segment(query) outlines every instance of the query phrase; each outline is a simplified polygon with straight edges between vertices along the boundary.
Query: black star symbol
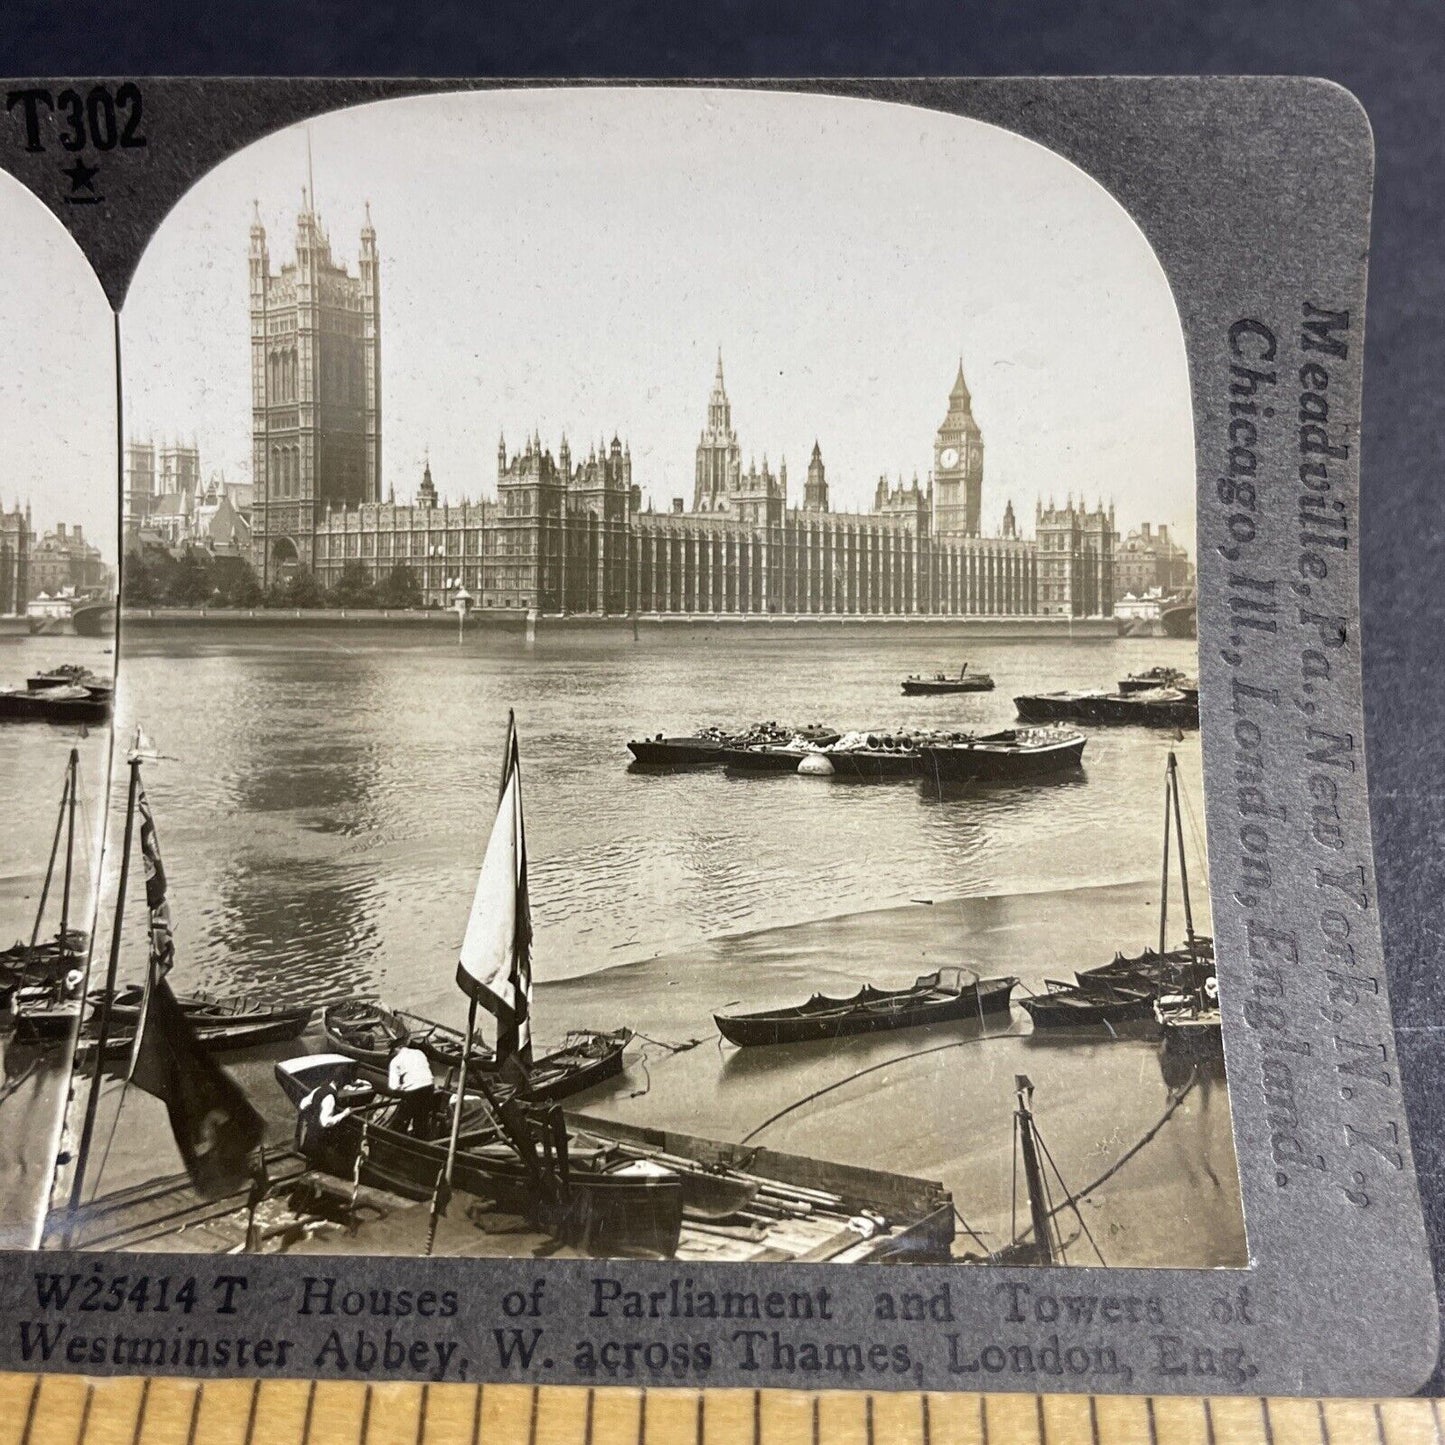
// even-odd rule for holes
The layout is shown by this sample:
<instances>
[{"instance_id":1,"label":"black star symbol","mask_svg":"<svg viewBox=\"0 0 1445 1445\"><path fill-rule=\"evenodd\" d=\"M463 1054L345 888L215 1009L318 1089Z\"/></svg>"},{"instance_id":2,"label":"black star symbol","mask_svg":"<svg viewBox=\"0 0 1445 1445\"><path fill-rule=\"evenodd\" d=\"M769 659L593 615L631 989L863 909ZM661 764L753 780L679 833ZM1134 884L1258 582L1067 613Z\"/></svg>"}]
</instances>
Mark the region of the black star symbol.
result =
<instances>
[{"instance_id":1,"label":"black star symbol","mask_svg":"<svg viewBox=\"0 0 1445 1445\"><path fill-rule=\"evenodd\" d=\"M88 165L78 157L73 165L61 168L62 172L71 178L72 195L84 190L95 193L95 179L100 167Z\"/></svg>"}]
</instances>

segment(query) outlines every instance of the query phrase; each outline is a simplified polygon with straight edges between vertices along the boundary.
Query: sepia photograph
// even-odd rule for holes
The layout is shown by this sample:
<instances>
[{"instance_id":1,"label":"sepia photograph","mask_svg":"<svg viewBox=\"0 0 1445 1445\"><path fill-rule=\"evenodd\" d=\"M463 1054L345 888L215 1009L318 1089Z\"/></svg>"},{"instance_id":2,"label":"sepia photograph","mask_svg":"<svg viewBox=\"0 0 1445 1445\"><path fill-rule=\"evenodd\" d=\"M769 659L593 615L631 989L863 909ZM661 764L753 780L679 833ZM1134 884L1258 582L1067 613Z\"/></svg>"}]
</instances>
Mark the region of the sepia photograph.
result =
<instances>
[{"instance_id":1,"label":"sepia photograph","mask_svg":"<svg viewBox=\"0 0 1445 1445\"><path fill-rule=\"evenodd\" d=\"M0 749L34 793L0 868L14 946L7 1088L69 1092L43 1231L44 1247L206 1253L1216 1268L1248 1264L1215 976L1199 718L1194 424L1182 326L1168 281L1143 232L1109 191L1061 155L993 124L877 101L739 91L602 88L421 95L331 112L248 145L194 184L155 231L120 311L120 417L96 407L94 458L32 403L16 416L39 468L63 468L92 510L0 524L29 560L0 596L18 708L58 710L35 729L0 720ZM120 530L100 502L120 435ZM97 291L95 365L116 355ZM36 562L69 547L69 574Z\"/></svg>"},{"instance_id":2,"label":"sepia photograph","mask_svg":"<svg viewBox=\"0 0 1445 1445\"><path fill-rule=\"evenodd\" d=\"M0 434L6 438L7 476L0 488L0 794L0 1004L5 1024L81 992L90 952L110 756L109 733L114 671L118 534L114 317L90 265L60 223L25 187L0 172L0 206L9 263L0 276L0 327L16 351L0 385ZM45 1218L69 1084L68 1037L56 1047L33 1047L8 1026L0 1026L0 1247L34 1248Z\"/></svg>"}]
</instances>

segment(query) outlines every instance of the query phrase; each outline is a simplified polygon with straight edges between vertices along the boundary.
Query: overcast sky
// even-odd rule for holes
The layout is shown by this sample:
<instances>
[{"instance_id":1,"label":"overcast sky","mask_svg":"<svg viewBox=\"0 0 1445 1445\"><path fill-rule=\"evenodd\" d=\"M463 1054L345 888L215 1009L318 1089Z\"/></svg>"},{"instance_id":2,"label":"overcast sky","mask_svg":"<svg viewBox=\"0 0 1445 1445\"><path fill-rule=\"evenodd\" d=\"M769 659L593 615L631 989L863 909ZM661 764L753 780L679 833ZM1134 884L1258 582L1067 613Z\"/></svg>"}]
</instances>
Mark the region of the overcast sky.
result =
<instances>
[{"instance_id":1,"label":"overcast sky","mask_svg":"<svg viewBox=\"0 0 1445 1445\"><path fill-rule=\"evenodd\" d=\"M836 508L869 506L879 473L925 476L961 353L985 441L984 530L995 530L1009 498L1029 529L1036 496L1114 497L1121 531L1142 520L1170 522L1193 547L1193 434L1183 340L1168 286L1141 232L1106 192L1063 158L1000 129L907 107L832 98L698 91L608 89L428 97L378 103L309 122L317 204L335 255L353 269L368 198L382 255L383 483L410 499L428 449L437 488L450 499L493 493L498 431L515 447L535 428L553 450L565 429L576 457L592 439L619 433L631 443L635 478L658 505L691 492L695 449L720 345L743 458L788 459L791 499L798 502L814 437L821 443ZM197 439L204 469L250 479L250 420L247 244L253 197L267 226L273 270L290 257L307 168L306 132L296 127L253 145L197 183L163 225L145 255L122 314L127 433Z\"/></svg>"},{"instance_id":2,"label":"overcast sky","mask_svg":"<svg viewBox=\"0 0 1445 1445\"><path fill-rule=\"evenodd\" d=\"M0 368L0 511L30 499L34 529L43 534L58 522L79 523L112 564L116 559L116 423L113 315L91 267L57 218L20 183L0 170L0 233L4 262L0 267L0 333L7 351Z\"/></svg>"}]
</instances>

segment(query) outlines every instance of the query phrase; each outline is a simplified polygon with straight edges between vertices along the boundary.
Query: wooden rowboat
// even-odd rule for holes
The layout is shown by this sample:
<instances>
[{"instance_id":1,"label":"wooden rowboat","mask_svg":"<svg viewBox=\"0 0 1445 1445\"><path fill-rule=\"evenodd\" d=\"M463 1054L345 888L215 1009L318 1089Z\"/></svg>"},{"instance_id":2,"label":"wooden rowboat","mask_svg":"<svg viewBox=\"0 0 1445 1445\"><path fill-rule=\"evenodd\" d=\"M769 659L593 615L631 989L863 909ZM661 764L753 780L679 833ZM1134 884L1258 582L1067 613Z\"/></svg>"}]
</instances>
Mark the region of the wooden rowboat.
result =
<instances>
[{"instance_id":1,"label":"wooden rowboat","mask_svg":"<svg viewBox=\"0 0 1445 1445\"><path fill-rule=\"evenodd\" d=\"M911 987L898 990L878 990L867 984L851 997L841 999L818 994L799 1006L746 1014L713 1016L723 1037L740 1047L805 1042L961 1020L976 1020L989 1013L1007 1012L1016 977L966 978L963 969L949 968L919 977Z\"/></svg>"},{"instance_id":2,"label":"wooden rowboat","mask_svg":"<svg viewBox=\"0 0 1445 1445\"><path fill-rule=\"evenodd\" d=\"M202 1046L211 1052L226 1052L295 1039L303 1033L314 1012L309 1006L255 1011L249 1013L187 1010L187 1016ZM75 1001L66 1001L51 1006L28 1009L16 1015L14 1036L18 1042L34 1044L61 1044L75 1033L81 1006ZM134 1044L138 1012L119 1017L113 1005L105 1055L107 1060L125 1056ZM98 1021L98 1010L91 1005L77 1041L77 1056L93 1057Z\"/></svg>"},{"instance_id":3,"label":"wooden rowboat","mask_svg":"<svg viewBox=\"0 0 1445 1445\"><path fill-rule=\"evenodd\" d=\"M447 1072L459 1067L465 1040L461 1031L421 1016L358 1000L329 1005L323 1012L323 1025L328 1043L335 1051L374 1068L386 1069L393 1046L404 1038L424 1052L435 1066ZM622 1073L624 1053L633 1036L627 1028L613 1031L574 1030L568 1033L561 1048L539 1058L526 1068L530 1097L544 1102L565 1098ZM473 1042L470 1067L495 1072L493 1054L478 1037Z\"/></svg>"}]
</instances>

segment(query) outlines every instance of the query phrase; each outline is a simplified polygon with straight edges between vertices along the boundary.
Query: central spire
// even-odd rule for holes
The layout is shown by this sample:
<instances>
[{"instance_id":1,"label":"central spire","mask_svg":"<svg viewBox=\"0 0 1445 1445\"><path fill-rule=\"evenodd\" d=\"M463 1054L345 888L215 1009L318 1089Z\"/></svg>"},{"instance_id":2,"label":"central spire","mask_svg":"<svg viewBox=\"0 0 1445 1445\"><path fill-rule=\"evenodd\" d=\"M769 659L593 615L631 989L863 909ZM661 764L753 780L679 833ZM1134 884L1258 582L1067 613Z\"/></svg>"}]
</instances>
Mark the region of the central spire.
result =
<instances>
[{"instance_id":1,"label":"central spire","mask_svg":"<svg viewBox=\"0 0 1445 1445\"><path fill-rule=\"evenodd\" d=\"M950 402L964 406L971 404L971 395L965 380L962 358L960 354L958 365L956 379L950 394Z\"/></svg>"}]
</instances>

